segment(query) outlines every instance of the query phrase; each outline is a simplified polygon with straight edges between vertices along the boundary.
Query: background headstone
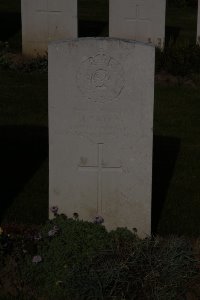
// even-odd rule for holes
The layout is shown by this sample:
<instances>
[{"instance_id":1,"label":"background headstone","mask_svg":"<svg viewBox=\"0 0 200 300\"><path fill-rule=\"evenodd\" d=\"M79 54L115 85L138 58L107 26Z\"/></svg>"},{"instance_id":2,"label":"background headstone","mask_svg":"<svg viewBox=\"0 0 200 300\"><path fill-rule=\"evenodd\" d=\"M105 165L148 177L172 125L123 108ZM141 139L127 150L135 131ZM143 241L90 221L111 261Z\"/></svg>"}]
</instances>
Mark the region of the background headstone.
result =
<instances>
[{"instance_id":1,"label":"background headstone","mask_svg":"<svg viewBox=\"0 0 200 300\"><path fill-rule=\"evenodd\" d=\"M84 38L62 42L51 43L49 47L49 157L50 164L49 171L50 188L49 188L50 206L58 205L59 211L65 213L71 218L76 211L82 219L92 221L97 215L102 217L108 229L119 227L137 228L140 235L150 234L151 226L151 191L152 169L153 110L154 88L154 72L155 48L138 42L99 38Z\"/></svg>"},{"instance_id":2,"label":"background headstone","mask_svg":"<svg viewBox=\"0 0 200 300\"><path fill-rule=\"evenodd\" d=\"M32 56L43 55L47 52L48 48L48 42L54 40L64 39L69 38L77 38L77 0L21 0L22 20L22 46L24 54Z\"/></svg>"},{"instance_id":3,"label":"background headstone","mask_svg":"<svg viewBox=\"0 0 200 300\"><path fill-rule=\"evenodd\" d=\"M198 11L197 26L197 42L200 46L200 0L198 0Z\"/></svg>"},{"instance_id":4,"label":"background headstone","mask_svg":"<svg viewBox=\"0 0 200 300\"><path fill-rule=\"evenodd\" d=\"M160 48L164 48L165 32L165 20L166 4L166 0L109 0L110 5L109 12L110 10L109 22L109 36L111 37L131 39L144 42L152 43Z\"/></svg>"}]
</instances>

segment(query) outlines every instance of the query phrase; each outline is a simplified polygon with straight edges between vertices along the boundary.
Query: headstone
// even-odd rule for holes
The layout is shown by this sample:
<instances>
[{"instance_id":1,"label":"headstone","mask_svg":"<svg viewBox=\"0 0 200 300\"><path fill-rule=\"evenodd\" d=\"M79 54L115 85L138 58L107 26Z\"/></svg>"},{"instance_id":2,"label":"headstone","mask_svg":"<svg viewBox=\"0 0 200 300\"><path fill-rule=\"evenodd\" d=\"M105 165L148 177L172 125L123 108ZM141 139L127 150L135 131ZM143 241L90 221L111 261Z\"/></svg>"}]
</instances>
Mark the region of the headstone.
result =
<instances>
[{"instance_id":1,"label":"headstone","mask_svg":"<svg viewBox=\"0 0 200 300\"><path fill-rule=\"evenodd\" d=\"M74 213L78 213L81 219L91 221L97 216L104 219L104 225L109 229L120 227L137 228L139 235L150 234L151 222L151 192L152 170L153 105L154 93L154 63L155 47L137 42L105 38L83 38L51 43L49 47L49 164L49 178L50 182L49 191L49 206L59 206L59 211L65 213L68 217L72 217Z\"/></svg>"},{"instance_id":2,"label":"headstone","mask_svg":"<svg viewBox=\"0 0 200 300\"><path fill-rule=\"evenodd\" d=\"M197 42L200 46L200 0L198 0L198 11L197 26Z\"/></svg>"},{"instance_id":3,"label":"headstone","mask_svg":"<svg viewBox=\"0 0 200 300\"><path fill-rule=\"evenodd\" d=\"M165 32L165 22L166 0L109 0L110 6L109 29L109 37L124 38L131 39L148 43L152 43L160 48L164 48Z\"/></svg>"},{"instance_id":4,"label":"headstone","mask_svg":"<svg viewBox=\"0 0 200 300\"><path fill-rule=\"evenodd\" d=\"M22 20L22 47L24 55L32 56L43 55L47 52L48 48L48 42L50 41L69 38L77 38L77 0L21 0Z\"/></svg>"}]
</instances>

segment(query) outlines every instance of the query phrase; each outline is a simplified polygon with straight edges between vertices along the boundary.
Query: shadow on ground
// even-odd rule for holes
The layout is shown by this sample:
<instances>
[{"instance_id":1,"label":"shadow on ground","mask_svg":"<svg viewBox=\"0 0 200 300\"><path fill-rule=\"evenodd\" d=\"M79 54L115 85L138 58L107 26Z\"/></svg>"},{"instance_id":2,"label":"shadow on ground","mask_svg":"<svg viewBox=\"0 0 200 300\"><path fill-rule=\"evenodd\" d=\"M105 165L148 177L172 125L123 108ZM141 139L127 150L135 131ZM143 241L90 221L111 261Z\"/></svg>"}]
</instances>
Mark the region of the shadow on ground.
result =
<instances>
[{"instance_id":1,"label":"shadow on ground","mask_svg":"<svg viewBox=\"0 0 200 300\"><path fill-rule=\"evenodd\" d=\"M180 140L176 138L170 137L158 136L154 136L153 149L153 171L152 194L152 233L157 233L157 227L162 211L163 206L166 198L171 178L172 178L174 171L175 164L177 159L180 148Z\"/></svg>"},{"instance_id":2,"label":"shadow on ground","mask_svg":"<svg viewBox=\"0 0 200 300\"><path fill-rule=\"evenodd\" d=\"M23 188L40 166L43 162L48 156L48 129L44 127L6 126L4 127L0 127L0 145L1 143L0 152L0 180L1 184L0 195L0 222L6 212L6 211Z\"/></svg>"},{"instance_id":3,"label":"shadow on ground","mask_svg":"<svg viewBox=\"0 0 200 300\"><path fill-rule=\"evenodd\" d=\"M3 12L2 14L0 11L0 41L8 41L8 39L16 34L21 28L21 15L18 13L7 13Z\"/></svg>"}]
</instances>

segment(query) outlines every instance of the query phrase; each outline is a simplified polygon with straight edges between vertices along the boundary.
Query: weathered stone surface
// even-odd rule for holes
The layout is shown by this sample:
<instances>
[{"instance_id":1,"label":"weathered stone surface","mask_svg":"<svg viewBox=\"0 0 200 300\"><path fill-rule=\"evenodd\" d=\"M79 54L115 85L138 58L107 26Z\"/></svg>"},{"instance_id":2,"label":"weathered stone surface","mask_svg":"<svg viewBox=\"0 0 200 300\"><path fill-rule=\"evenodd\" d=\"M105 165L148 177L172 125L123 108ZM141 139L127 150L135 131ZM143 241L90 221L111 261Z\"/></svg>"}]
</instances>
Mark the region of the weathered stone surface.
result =
<instances>
[{"instance_id":1,"label":"weathered stone surface","mask_svg":"<svg viewBox=\"0 0 200 300\"><path fill-rule=\"evenodd\" d=\"M76 211L81 219L92 221L98 215L104 219L105 225L108 229L119 227L137 228L140 235L150 234L151 222L151 200L153 116L154 82L154 60L155 50L153 46L135 42L114 39L92 38L70 40L50 44L49 51L49 164L49 206L58 205L59 211L65 213L71 218Z\"/></svg>"},{"instance_id":2,"label":"weathered stone surface","mask_svg":"<svg viewBox=\"0 0 200 300\"><path fill-rule=\"evenodd\" d=\"M21 0L22 22L22 46L24 54L30 56L44 55L47 51L48 47L48 42L50 41L69 38L77 38L77 0Z\"/></svg>"},{"instance_id":3,"label":"weathered stone surface","mask_svg":"<svg viewBox=\"0 0 200 300\"><path fill-rule=\"evenodd\" d=\"M161 48L164 46L165 32L165 22L166 0L110 0L109 32L109 37L124 38L131 39L139 41L152 43L157 46Z\"/></svg>"}]
</instances>

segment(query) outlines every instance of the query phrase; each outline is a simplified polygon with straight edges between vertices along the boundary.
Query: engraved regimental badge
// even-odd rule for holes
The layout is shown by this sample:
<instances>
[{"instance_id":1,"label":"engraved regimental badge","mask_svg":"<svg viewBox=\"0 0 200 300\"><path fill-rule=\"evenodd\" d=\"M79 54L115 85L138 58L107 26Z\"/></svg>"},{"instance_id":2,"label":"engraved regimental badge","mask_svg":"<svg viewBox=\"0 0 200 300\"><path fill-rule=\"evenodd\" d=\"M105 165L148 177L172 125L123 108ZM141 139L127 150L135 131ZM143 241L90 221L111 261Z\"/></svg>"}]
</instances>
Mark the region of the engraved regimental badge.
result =
<instances>
[{"instance_id":1,"label":"engraved regimental badge","mask_svg":"<svg viewBox=\"0 0 200 300\"><path fill-rule=\"evenodd\" d=\"M106 54L97 54L96 56L92 56L87 58L86 60L82 62L78 70L77 75L77 84L79 89L84 96L91 100L95 102L102 102L102 103L113 100L119 97L124 87L124 73L123 69L121 65L117 60Z\"/></svg>"}]
</instances>

